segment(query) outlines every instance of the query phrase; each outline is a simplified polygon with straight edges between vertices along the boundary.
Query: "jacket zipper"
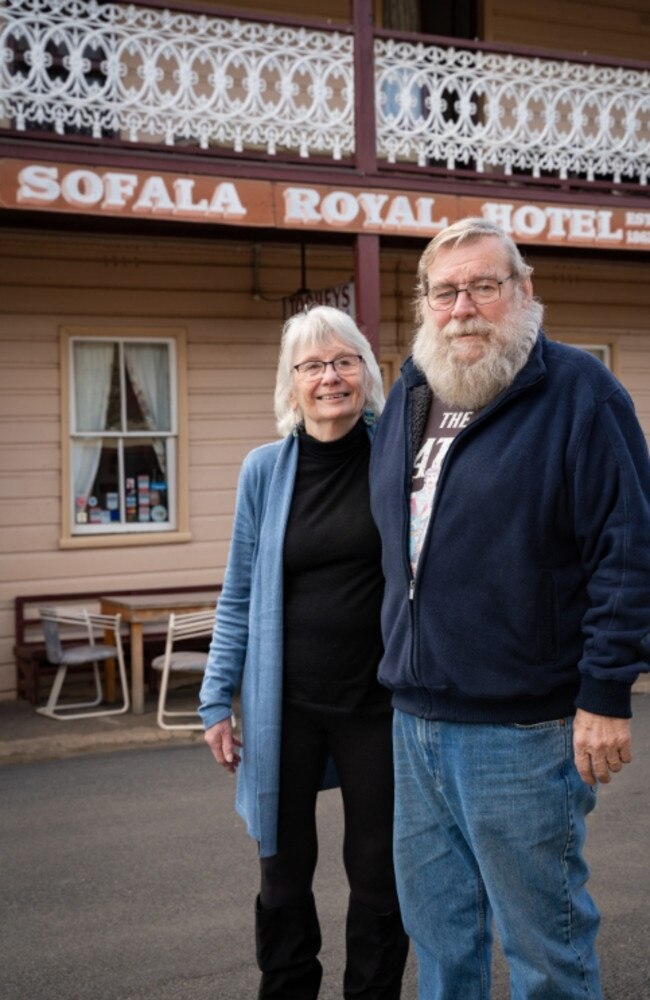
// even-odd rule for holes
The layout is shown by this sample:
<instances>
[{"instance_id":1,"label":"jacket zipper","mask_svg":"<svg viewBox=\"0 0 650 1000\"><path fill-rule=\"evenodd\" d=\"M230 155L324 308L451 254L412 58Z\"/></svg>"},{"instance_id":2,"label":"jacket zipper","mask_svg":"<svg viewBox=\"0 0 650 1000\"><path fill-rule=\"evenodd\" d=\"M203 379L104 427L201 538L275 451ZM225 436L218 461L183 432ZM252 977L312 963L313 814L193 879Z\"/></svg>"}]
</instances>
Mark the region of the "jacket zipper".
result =
<instances>
[{"instance_id":1,"label":"jacket zipper","mask_svg":"<svg viewBox=\"0 0 650 1000\"><path fill-rule=\"evenodd\" d=\"M408 583L408 604L411 634L410 639L410 668L413 679L418 680L415 668L415 649L416 619L414 598L415 582L411 565L409 536L410 528L410 521L408 516L404 519L403 538L403 553ZM407 389L406 403L404 410L404 431L406 447L406 460L404 474L404 486L405 506L408 513L410 507L410 495L413 464L411 419L412 421L412 394Z\"/></svg>"},{"instance_id":2,"label":"jacket zipper","mask_svg":"<svg viewBox=\"0 0 650 1000\"><path fill-rule=\"evenodd\" d=\"M406 544L406 558L408 569L408 600L410 608L411 628L411 671L414 678L419 679L419 674L416 668L416 614L415 591L417 579L420 574L420 567L428 547L432 524L439 501L441 488L444 483L449 462L459 440L514 396L520 394L540 381L542 376L538 376L534 381L507 394L493 409L490 403L473 423L462 429L452 442L442 463L439 477L434 496L433 503L415 575L413 575L410 562L408 533L409 517L406 518L405 540ZM412 397L409 390L406 422L407 458L410 458L410 469L407 461L406 480L407 502L407 512L409 508L409 491L414 457L412 454L411 435Z\"/></svg>"}]
</instances>

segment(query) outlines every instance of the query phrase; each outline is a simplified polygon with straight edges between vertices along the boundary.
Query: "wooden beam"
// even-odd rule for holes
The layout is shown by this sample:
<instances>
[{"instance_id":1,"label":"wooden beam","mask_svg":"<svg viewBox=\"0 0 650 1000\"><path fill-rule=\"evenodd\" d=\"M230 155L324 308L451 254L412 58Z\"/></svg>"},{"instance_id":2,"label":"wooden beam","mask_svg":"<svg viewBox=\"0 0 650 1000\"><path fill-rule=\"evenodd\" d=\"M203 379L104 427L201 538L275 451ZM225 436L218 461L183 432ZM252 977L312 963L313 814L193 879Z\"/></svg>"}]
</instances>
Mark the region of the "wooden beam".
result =
<instances>
[{"instance_id":1,"label":"wooden beam","mask_svg":"<svg viewBox=\"0 0 650 1000\"><path fill-rule=\"evenodd\" d=\"M378 235L360 234L355 237L355 291L357 324L368 339L377 358L379 358L379 336L381 317L380 273L380 239Z\"/></svg>"},{"instance_id":2,"label":"wooden beam","mask_svg":"<svg viewBox=\"0 0 650 1000\"><path fill-rule=\"evenodd\" d=\"M354 48L355 122L355 161L357 169L361 175L375 172L377 167L376 150L375 103L374 82L374 23L373 0L353 0Z\"/></svg>"}]
</instances>

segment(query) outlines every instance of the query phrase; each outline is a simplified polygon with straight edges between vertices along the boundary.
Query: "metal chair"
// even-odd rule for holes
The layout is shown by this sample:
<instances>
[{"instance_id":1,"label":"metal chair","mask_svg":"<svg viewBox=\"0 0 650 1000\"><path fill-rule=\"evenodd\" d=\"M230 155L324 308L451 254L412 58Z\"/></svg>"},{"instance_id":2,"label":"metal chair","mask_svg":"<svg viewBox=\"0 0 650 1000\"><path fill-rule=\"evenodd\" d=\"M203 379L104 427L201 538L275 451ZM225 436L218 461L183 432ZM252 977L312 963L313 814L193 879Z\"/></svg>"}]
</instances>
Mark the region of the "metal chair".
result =
<instances>
[{"instance_id":1,"label":"metal chair","mask_svg":"<svg viewBox=\"0 0 650 1000\"><path fill-rule=\"evenodd\" d=\"M119 714L129 711L130 703L120 630L120 615L106 615L91 613L84 609L78 612L60 611L55 608L41 607L39 611L46 645L46 654L49 662L58 667L46 705L35 710L40 714L60 721ZM69 668L88 665L92 663L95 686L95 698L91 700L61 704L58 699ZM97 708L103 700L103 693L99 663L113 659L117 661L122 693L122 704L119 708L111 707ZM62 627L72 637L87 636L88 643L62 644ZM106 642L103 635L110 631L114 638L113 644ZM101 640L97 641L96 632L100 632ZM86 709L80 713L76 709Z\"/></svg>"},{"instance_id":2,"label":"metal chair","mask_svg":"<svg viewBox=\"0 0 650 1000\"><path fill-rule=\"evenodd\" d=\"M175 672L202 675L205 671L208 657L207 647L214 628L215 610L189 613L170 613L168 625L165 652L152 661L151 668L161 672L160 688L158 701L157 720L159 726L164 729L203 730L201 721L169 723L165 720L172 717L190 719L197 719L197 712L172 710L167 709L167 699L170 674ZM208 638L205 651L174 649L175 643L202 637Z\"/></svg>"}]
</instances>

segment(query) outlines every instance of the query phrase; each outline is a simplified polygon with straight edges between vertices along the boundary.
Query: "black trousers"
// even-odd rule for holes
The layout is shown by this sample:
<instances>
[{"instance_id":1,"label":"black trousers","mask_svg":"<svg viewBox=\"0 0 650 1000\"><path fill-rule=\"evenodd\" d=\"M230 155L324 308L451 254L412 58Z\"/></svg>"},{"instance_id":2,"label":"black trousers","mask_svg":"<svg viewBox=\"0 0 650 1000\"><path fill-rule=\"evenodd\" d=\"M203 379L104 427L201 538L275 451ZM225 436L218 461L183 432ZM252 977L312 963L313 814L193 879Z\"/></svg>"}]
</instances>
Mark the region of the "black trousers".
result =
<instances>
[{"instance_id":1,"label":"black trousers","mask_svg":"<svg viewBox=\"0 0 650 1000\"><path fill-rule=\"evenodd\" d=\"M328 713L284 704L282 728L278 840L278 854L261 860L261 905L269 910L310 894L318 856L316 802L328 754L333 757L340 781L344 810L343 860L352 898L376 913L388 913L398 908L392 857L393 790L391 711L368 715Z\"/></svg>"}]
</instances>

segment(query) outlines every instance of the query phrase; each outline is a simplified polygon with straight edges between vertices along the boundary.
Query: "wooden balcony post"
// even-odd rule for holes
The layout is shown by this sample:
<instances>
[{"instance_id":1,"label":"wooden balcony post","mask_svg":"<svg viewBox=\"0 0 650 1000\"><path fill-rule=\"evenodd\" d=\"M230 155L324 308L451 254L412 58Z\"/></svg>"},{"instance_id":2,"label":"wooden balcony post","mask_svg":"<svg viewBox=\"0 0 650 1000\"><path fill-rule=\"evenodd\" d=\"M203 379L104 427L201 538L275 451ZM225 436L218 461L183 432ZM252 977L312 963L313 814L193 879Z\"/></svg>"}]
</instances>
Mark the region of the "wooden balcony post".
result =
<instances>
[{"instance_id":1,"label":"wooden balcony post","mask_svg":"<svg viewBox=\"0 0 650 1000\"><path fill-rule=\"evenodd\" d=\"M375 173L377 169L374 80L374 25L373 0L352 0L353 18L355 37L355 164L360 177ZM378 235L360 234L355 237L355 286L357 317L358 324L369 340L377 357L379 356L379 330L381 315L380 282L380 243Z\"/></svg>"},{"instance_id":2,"label":"wooden balcony post","mask_svg":"<svg viewBox=\"0 0 650 1000\"><path fill-rule=\"evenodd\" d=\"M355 162L359 174L375 173L377 167L376 150L374 63L374 27L373 0L353 0L353 19L355 36L354 53L355 113Z\"/></svg>"},{"instance_id":3,"label":"wooden balcony post","mask_svg":"<svg viewBox=\"0 0 650 1000\"><path fill-rule=\"evenodd\" d=\"M368 339L377 358L379 359L379 335L381 316L380 273L380 239L378 235L358 234L355 240L355 278L356 320L359 327Z\"/></svg>"}]
</instances>

